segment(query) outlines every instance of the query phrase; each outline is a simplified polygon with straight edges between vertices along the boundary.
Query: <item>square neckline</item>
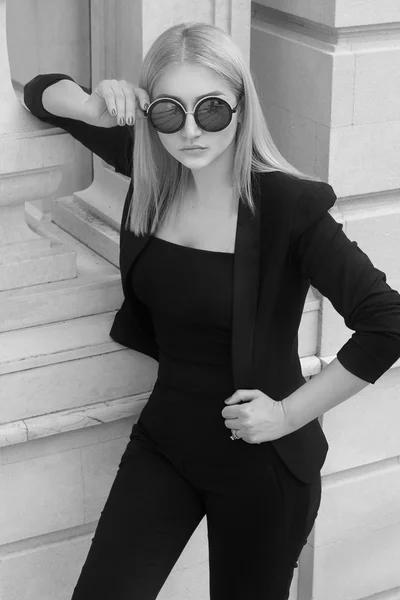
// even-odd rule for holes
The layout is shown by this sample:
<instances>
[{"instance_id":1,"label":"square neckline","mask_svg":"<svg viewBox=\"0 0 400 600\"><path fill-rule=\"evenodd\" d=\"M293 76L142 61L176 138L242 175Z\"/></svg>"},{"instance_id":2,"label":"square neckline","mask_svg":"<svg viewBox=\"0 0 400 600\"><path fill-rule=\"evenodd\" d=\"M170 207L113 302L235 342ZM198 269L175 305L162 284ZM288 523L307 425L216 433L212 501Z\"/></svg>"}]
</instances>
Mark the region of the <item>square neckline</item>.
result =
<instances>
[{"instance_id":1,"label":"square neckline","mask_svg":"<svg viewBox=\"0 0 400 600\"><path fill-rule=\"evenodd\" d=\"M171 242L162 238L152 235L151 238L165 243L179 248L183 248L189 250L193 250L199 252L207 253L212 254L220 254L224 255L233 256L235 252L229 252L219 251L204 249L196 248L184 245Z\"/></svg>"}]
</instances>

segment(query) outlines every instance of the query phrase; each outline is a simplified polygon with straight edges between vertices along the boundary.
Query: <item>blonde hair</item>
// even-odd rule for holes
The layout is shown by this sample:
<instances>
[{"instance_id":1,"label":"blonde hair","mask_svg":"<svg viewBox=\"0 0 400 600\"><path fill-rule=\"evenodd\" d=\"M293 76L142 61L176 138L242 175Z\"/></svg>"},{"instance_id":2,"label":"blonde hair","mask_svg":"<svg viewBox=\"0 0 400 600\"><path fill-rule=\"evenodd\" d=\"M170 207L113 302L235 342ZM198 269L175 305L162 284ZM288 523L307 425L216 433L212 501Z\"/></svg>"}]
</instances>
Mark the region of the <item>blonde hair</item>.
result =
<instances>
[{"instance_id":1,"label":"blonde hair","mask_svg":"<svg viewBox=\"0 0 400 600\"><path fill-rule=\"evenodd\" d=\"M280 171L299 178L314 180L319 178L302 173L286 161L277 148L268 129L251 72L243 58L240 50L225 31L211 24L195 22L188 22L170 27L155 40L143 61L139 86L147 91L151 99L155 84L166 68L173 64L192 63L206 68L225 80L237 97L241 118L236 135L235 147L233 191L236 198L242 198L254 215L255 207L252 196L252 172L265 172ZM133 161L133 192L127 220L127 228L137 235L155 232L174 204L179 210L186 188L190 170L168 153L161 143L155 129L144 119L136 119L135 126Z\"/></svg>"}]
</instances>

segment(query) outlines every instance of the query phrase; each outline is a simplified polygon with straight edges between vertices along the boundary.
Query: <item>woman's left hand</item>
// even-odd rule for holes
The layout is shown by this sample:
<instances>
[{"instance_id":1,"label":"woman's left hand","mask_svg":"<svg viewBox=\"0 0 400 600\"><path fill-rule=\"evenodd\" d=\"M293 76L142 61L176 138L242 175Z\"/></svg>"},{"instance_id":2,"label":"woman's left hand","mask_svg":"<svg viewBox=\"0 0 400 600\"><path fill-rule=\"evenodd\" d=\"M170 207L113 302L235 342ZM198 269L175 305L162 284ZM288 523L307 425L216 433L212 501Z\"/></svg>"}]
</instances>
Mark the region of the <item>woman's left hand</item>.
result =
<instances>
[{"instance_id":1,"label":"woman's left hand","mask_svg":"<svg viewBox=\"0 0 400 600\"><path fill-rule=\"evenodd\" d=\"M294 431L290 427L283 402L274 400L259 390L253 390L239 389L232 396L224 401L227 405L222 411L222 415L225 420L225 426L230 429L236 429L240 430L238 434L240 438L249 443L260 443L280 438ZM242 401L246 404L237 404Z\"/></svg>"}]
</instances>

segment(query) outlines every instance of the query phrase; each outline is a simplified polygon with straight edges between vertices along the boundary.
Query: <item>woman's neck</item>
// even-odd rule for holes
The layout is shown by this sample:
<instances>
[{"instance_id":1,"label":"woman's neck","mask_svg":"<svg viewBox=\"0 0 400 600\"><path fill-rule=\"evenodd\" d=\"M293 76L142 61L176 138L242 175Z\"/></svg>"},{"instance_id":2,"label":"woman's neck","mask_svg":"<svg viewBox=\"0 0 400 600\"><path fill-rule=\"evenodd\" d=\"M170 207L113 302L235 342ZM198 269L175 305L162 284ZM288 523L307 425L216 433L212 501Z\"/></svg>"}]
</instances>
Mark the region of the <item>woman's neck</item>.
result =
<instances>
[{"instance_id":1,"label":"woman's neck","mask_svg":"<svg viewBox=\"0 0 400 600\"><path fill-rule=\"evenodd\" d=\"M237 208L237 201L235 202L232 185L229 186L209 189L203 197L199 197L196 190L188 189L185 198L185 204L186 208L195 211L212 211L218 213L226 213L231 214L236 212Z\"/></svg>"}]
</instances>

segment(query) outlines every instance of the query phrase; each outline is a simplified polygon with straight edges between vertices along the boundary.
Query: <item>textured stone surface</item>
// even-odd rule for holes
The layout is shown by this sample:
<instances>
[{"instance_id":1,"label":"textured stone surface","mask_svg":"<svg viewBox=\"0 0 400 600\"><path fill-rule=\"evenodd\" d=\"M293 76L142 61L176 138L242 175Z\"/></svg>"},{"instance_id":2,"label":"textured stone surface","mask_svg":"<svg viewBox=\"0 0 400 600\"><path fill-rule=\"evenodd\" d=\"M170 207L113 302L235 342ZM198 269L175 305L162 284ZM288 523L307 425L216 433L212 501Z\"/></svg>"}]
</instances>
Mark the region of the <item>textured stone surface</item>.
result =
<instances>
[{"instance_id":1,"label":"textured stone surface","mask_svg":"<svg viewBox=\"0 0 400 600\"><path fill-rule=\"evenodd\" d=\"M88 551L91 536L85 536L59 543L44 545L32 550L7 556L2 559L0 565L0 597L9 600L70 600L72 593Z\"/></svg>"},{"instance_id":2,"label":"textured stone surface","mask_svg":"<svg viewBox=\"0 0 400 600\"><path fill-rule=\"evenodd\" d=\"M314 40L305 36L301 36L274 25L256 21L252 27L252 51L251 64L254 69L266 107L274 105L295 113L315 122L323 124L329 124L331 113L332 69L333 57L327 46L316 44ZM348 70L345 63L341 69L337 69L336 76L344 79L343 84L348 78ZM341 94L340 103L347 102L347 94ZM317 79L313 76L317 71L319 75Z\"/></svg>"},{"instance_id":3,"label":"textured stone surface","mask_svg":"<svg viewBox=\"0 0 400 600\"><path fill-rule=\"evenodd\" d=\"M20 370L25 370L30 360L37 360L37 366L44 365L58 361L54 358L65 352L85 348L89 348L111 341L108 334L116 312L110 312L91 316L29 328L23 331L19 330L3 333L0 338L0 364L7 373L7 366L17 364Z\"/></svg>"},{"instance_id":4,"label":"textured stone surface","mask_svg":"<svg viewBox=\"0 0 400 600\"><path fill-rule=\"evenodd\" d=\"M58 434L94 426L101 424L139 415L147 401L148 393L147 393L92 405L82 408L56 412L0 425L0 447L16 444Z\"/></svg>"},{"instance_id":5,"label":"textured stone surface","mask_svg":"<svg viewBox=\"0 0 400 600\"><path fill-rule=\"evenodd\" d=\"M40 72L66 72L77 79L82 85L88 85L90 81L90 19L89 0L43 0L39 3L33 3L28 0L13 0L7 4L7 13L8 45L13 81L26 82ZM21 52L21 39L23 39L25 52Z\"/></svg>"},{"instance_id":6,"label":"textured stone surface","mask_svg":"<svg viewBox=\"0 0 400 600\"><path fill-rule=\"evenodd\" d=\"M339 196L370 193L399 188L400 180L398 169L400 113L398 98L400 91L400 81L397 76L399 64L400 50L398 42L377 36L376 45L363 41L334 46L331 39L325 41L311 28L293 30L284 20L268 22L268 15L257 13L252 25L251 65L257 81L268 122L277 145L286 158L301 169L329 179Z\"/></svg>"},{"instance_id":7,"label":"textured stone surface","mask_svg":"<svg viewBox=\"0 0 400 600\"><path fill-rule=\"evenodd\" d=\"M320 2L316 2L313 0L304 0L300 3L296 0L258 0L256 4L269 8L281 11L283 14L294 15L306 19L330 25L334 23L335 7L335 0L321 0Z\"/></svg>"},{"instance_id":8,"label":"textured stone surface","mask_svg":"<svg viewBox=\"0 0 400 600\"><path fill-rule=\"evenodd\" d=\"M148 356L125 348L117 349L106 348L103 352L89 356L83 356L66 353L65 361L2 375L1 397L8 400L8 406L0 402L0 422L8 422L45 414L56 411L69 409L120 398L148 391L153 387L156 375L156 367L158 363Z\"/></svg>"},{"instance_id":9,"label":"textured stone surface","mask_svg":"<svg viewBox=\"0 0 400 600\"><path fill-rule=\"evenodd\" d=\"M348 126L331 130L330 149L330 174L331 182L338 196L347 196L373 193L400 188L400 173L398 167L398 161L400 153L400 119L391 121ZM348 164L352 166L351 170L345 169Z\"/></svg>"},{"instance_id":10,"label":"textured stone surface","mask_svg":"<svg viewBox=\"0 0 400 600\"><path fill-rule=\"evenodd\" d=\"M0 597L9 600L33 600L37 598L41 600L69 600L88 552L93 534L84 536L42 547L20 554L10 555L1 560ZM177 562L159 595L160 600L208 600L208 561L194 562L188 566L179 568ZM196 543L200 540L193 538Z\"/></svg>"},{"instance_id":11,"label":"textured stone surface","mask_svg":"<svg viewBox=\"0 0 400 600\"><path fill-rule=\"evenodd\" d=\"M346 473L338 473L332 477L325 477L324 482L322 499L314 534L312 544L318 548L339 542L363 537L371 532L397 525L400 521L400 464L396 461L386 461L389 463L371 465L367 468L361 469L356 469Z\"/></svg>"},{"instance_id":12,"label":"textured stone surface","mask_svg":"<svg viewBox=\"0 0 400 600\"><path fill-rule=\"evenodd\" d=\"M40 457L59 453L80 448L84 448L91 445L95 445L121 438L126 438L130 435L133 424L137 422L137 416L125 418L91 427L69 431L54 435L31 440L25 444L16 444L4 447L0 450L0 465L16 463Z\"/></svg>"},{"instance_id":13,"label":"textured stone surface","mask_svg":"<svg viewBox=\"0 0 400 600\"><path fill-rule=\"evenodd\" d=\"M318 3L313 0L304 0L300 2L297 0L257 0L258 4L278 10L289 15L295 15L301 19L305 19L333 27L346 27L396 22L400 20L400 8L397 0L379 0L379 2L368 0L320 0Z\"/></svg>"},{"instance_id":14,"label":"textured stone surface","mask_svg":"<svg viewBox=\"0 0 400 600\"><path fill-rule=\"evenodd\" d=\"M65 452L36 458L0 467L0 477L2 493L0 497L0 545L48 533L52 531L69 528L83 523L83 489L81 469L81 459L79 450L71 450Z\"/></svg>"},{"instance_id":15,"label":"textured stone surface","mask_svg":"<svg viewBox=\"0 0 400 600\"><path fill-rule=\"evenodd\" d=\"M314 557L314 598L328 600L354 600L364 598L383 591L400 586L400 571L398 567L400 552L400 523L391 526L365 533L361 536L317 548Z\"/></svg>"},{"instance_id":16,"label":"textured stone surface","mask_svg":"<svg viewBox=\"0 0 400 600\"><path fill-rule=\"evenodd\" d=\"M56 240L72 249L76 257L77 277L66 281L53 282L0 292L0 313L3 317L0 321L0 332L26 328L36 325L56 322L116 310L121 306L123 299L119 270L101 257L97 255L84 245L52 223L35 224L36 230L51 240Z\"/></svg>"},{"instance_id":17,"label":"textured stone surface","mask_svg":"<svg viewBox=\"0 0 400 600\"><path fill-rule=\"evenodd\" d=\"M174 600L178 599L187 600L208 600L209 596L209 585L208 562L204 562L188 568L177 570L173 570L168 578L159 594L160 600Z\"/></svg>"},{"instance_id":18,"label":"textured stone surface","mask_svg":"<svg viewBox=\"0 0 400 600\"><path fill-rule=\"evenodd\" d=\"M399 392L400 386L400 368L395 368L390 370L373 385L369 385L357 394L338 406L324 414L323 421L325 434L329 442L330 448L322 472L324 474L335 473L340 471L400 456L400 440L399 436L400 418Z\"/></svg>"},{"instance_id":19,"label":"textured stone surface","mask_svg":"<svg viewBox=\"0 0 400 600\"><path fill-rule=\"evenodd\" d=\"M393 47L374 52L366 50L356 53L354 100L354 124L400 120L400 107L399 98L400 82L398 77L400 62L400 43ZM400 7L399 9L399 20L400 18Z\"/></svg>"},{"instance_id":20,"label":"textured stone surface","mask_svg":"<svg viewBox=\"0 0 400 600\"><path fill-rule=\"evenodd\" d=\"M119 234L118 230L112 227L96 216L93 211L79 205L78 201L73 197L58 199L54 205L53 216L54 221L61 227L68 231L71 235L83 241L93 250L116 266L119 264Z\"/></svg>"},{"instance_id":21,"label":"textured stone surface","mask_svg":"<svg viewBox=\"0 0 400 600\"><path fill-rule=\"evenodd\" d=\"M76 260L75 253L67 246L60 244L53 244L50 248L40 252L32 252L31 257L23 256L20 258L13 258L6 262L0 265L0 291L9 290L56 281L71 279L76 276Z\"/></svg>"}]
</instances>

